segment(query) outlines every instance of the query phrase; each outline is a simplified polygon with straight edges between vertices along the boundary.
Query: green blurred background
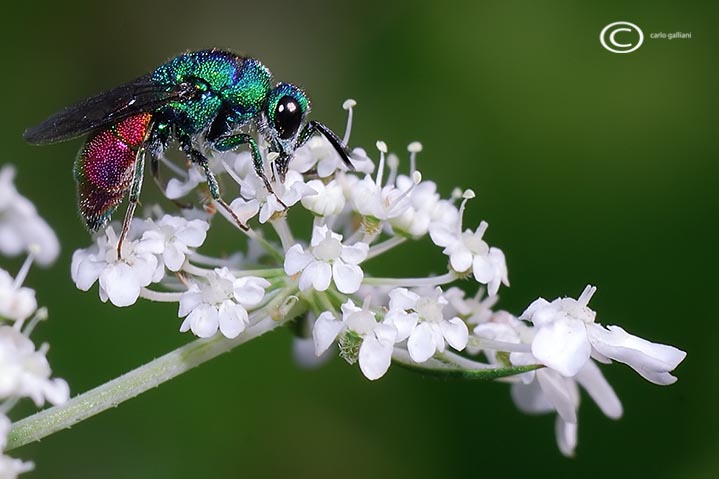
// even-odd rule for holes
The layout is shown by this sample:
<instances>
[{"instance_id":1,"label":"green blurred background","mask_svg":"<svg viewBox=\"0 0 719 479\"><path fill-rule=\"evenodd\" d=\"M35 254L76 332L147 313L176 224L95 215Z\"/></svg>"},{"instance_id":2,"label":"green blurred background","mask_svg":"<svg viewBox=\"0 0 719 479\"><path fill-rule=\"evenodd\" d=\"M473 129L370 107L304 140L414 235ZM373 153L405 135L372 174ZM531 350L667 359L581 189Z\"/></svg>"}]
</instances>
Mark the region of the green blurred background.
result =
<instances>
[{"instance_id":1,"label":"green blurred background","mask_svg":"<svg viewBox=\"0 0 719 479\"><path fill-rule=\"evenodd\" d=\"M506 252L512 288L502 288L500 306L519 314L535 297L577 296L589 281L599 287L592 303L602 324L619 324L635 334L689 351L676 384L667 388L649 384L624 365L602 368L623 402L626 416L617 422L606 419L586 395L581 409L577 458L562 458L555 445L552 416L528 417L514 409L506 384L432 380L395 367L375 384L337 358L321 369L306 371L293 364L289 332L275 332L99 416L12 454L36 461L36 478L165 478L285 476L300 477L473 477L534 475L538 477L715 477L719 470L716 301L716 141L717 21L708 4L684 2L355 2L127 1L119 2L15 2L4 7L0 46L5 73L0 77L2 162L17 165L19 190L32 199L60 236L64 253L51 270L34 269L28 281L52 315L34 337L51 343L50 359L56 374L67 379L78 394L191 340L179 332L175 305L142 303L124 310L98 302L96 288L86 294L75 289L69 276L71 251L90 242L76 214L72 162L80 141L41 148L29 147L20 139L23 129L63 106L141 75L183 50L218 46L258 56L279 79L302 84L313 99L313 116L341 132L346 118L339 105L350 96L358 101L352 144L371 149L378 138L400 153L411 140L423 142L419 168L447 196L454 186L471 187L479 194L468 209L466 225L489 221L488 241ZM602 26L620 20L635 22L646 32L693 32L690 40L650 40L632 54L609 54L597 41ZM375 274L411 275L442 271L447 259L427 241L398 249L392 260L371 265ZM212 244L221 245L230 229L213 228ZM156 198L156 189L148 182L146 198ZM5 267L16 272L19 261L5 261Z\"/></svg>"}]
</instances>

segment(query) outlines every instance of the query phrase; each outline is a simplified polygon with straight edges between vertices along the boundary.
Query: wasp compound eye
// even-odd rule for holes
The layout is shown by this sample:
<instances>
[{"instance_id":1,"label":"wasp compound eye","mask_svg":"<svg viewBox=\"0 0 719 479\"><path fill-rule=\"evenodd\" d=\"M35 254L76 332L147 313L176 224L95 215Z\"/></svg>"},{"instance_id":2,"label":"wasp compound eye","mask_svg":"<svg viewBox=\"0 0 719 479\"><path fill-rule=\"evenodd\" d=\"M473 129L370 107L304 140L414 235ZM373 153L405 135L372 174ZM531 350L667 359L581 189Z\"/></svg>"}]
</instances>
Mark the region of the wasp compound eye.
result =
<instances>
[{"instance_id":1,"label":"wasp compound eye","mask_svg":"<svg viewBox=\"0 0 719 479\"><path fill-rule=\"evenodd\" d=\"M293 98L289 96L284 96L278 101L276 109L274 122L276 131L281 139L288 139L294 136L299 129L302 119L302 111L298 102Z\"/></svg>"}]
</instances>

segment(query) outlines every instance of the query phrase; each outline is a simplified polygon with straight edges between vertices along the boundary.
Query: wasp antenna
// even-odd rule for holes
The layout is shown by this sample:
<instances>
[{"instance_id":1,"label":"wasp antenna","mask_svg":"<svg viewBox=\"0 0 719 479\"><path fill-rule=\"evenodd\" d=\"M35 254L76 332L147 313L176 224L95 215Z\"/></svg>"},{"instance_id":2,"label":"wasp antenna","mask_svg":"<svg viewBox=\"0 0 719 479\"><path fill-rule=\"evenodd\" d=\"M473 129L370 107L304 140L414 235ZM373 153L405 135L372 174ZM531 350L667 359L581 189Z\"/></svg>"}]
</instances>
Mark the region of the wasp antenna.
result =
<instances>
[{"instance_id":1,"label":"wasp antenna","mask_svg":"<svg viewBox=\"0 0 719 479\"><path fill-rule=\"evenodd\" d=\"M325 125L317 121L311 121L311 127L323 134L328 140L339 154L343 161L350 170L354 170L355 169L349 158L349 153L346 147L335 133Z\"/></svg>"}]
</instances>

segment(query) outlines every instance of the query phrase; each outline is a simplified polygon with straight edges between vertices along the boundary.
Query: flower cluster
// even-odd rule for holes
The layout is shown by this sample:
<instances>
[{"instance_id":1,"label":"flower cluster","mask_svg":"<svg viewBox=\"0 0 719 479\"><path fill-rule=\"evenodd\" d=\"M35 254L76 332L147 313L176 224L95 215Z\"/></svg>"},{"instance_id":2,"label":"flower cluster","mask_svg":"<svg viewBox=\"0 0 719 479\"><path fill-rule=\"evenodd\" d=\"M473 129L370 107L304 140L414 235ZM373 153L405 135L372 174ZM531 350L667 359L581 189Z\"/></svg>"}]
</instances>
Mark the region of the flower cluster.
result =
<instances>
[{"instance_id":1,"label":"flower cluster","mask_svg":"<svg viewBox=\"0 0 719 479\"><path fill-rule=\"evenodd\" d=\"M315 136L296 152L283 183L276 179L270 194L254 172L249 153L213 155L210 166L217 176L238 184L222 192L239 191L237 198L225 198L236 216L251 226L250 231L237 230L239 249L219 257L200 252L216 212L230 217L224 209L210 203L199 209L187 208L172 216L152 207L148 219L135 219L117 257L117 223L98 235L93 245L73 254L72 277L79 289L88 290L97 282L101 299L122 307L133 305L139 298L178 303L179 330L205 339L219 333L229 339L251 335L253 326L270 319L275 327L296 321L306 333L296 351L307 351L308 338L317 357L336 347L340 356L373 381L385 375L393 361L431 373L503 377L512 383L512 398L523 412L557 412L557 439L563 454L572 455L577 441L578 384L585 388L609 418L622 415L621 404L595 363L624 362L655 384L671 384L675 379L670 373L686 355L674 347L652 343L631 335L617 326L601 326L587 303L596 289L588 286L578 299L536 300L519 316L494 309L500 287L510 285L504 251L487 243L488 224L483 221L473 229L463 227L464 211L475 195L471 190L457 190L443 199L435 183L424 179L416 166L421 144L408 145L409 160L404 163L382 142L377 142L377 162L359 147L350 153L355 170L350 172L328 140ZM372 275L365 262L388 253L407 241L428 240L447 258L447 271L435 276L383 278ZM177 176L168 182L166 196L192 203L191 193L205 180L195 165L186 172L170 164ZM297 238L287 219L291 212L299 218L311 218L310 238ZM480 293L472 297L451 284L462 278L473 282ZM272 162L276 157L261 146L267 176L272 178ZM348 101L349 120L343 142L349 142L353 101Z\"/></svg>"},{"instance_id":2,"label":"flower cluster","mask_svg":"<svg viewBox=\"0 0 719 479\"><path fill-rule=\"evenodd\" d=\"M59 249L59 243L53 231L37 214L31 202L19 194L12 183L14 170L7 165L0 170L0 252L11 255L27 252L28 256L20 270L14 277L6 270L0 268L0 478L13 478L32 469L34 464L4 455L11 423L7 415L10 409L22 398L29 398L39 407L48 402L56 405L64 403L69 398L69 386L63 379L51 378L51 369L46 356L49 347L45 343L38 348L28 337L38 322L47 318L47 309L38 307L35 291L23 285L33 261L43 264L48 264L56 259Z\"/></svg>"}]
</instances>

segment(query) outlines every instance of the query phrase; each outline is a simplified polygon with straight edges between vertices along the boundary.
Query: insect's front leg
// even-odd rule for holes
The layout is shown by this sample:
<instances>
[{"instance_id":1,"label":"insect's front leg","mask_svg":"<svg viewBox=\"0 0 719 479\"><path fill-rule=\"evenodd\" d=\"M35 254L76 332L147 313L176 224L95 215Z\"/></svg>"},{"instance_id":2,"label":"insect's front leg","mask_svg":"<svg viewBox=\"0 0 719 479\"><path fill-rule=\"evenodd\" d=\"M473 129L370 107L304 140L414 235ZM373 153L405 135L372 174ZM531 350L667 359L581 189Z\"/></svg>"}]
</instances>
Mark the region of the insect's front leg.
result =
<instances>
[{"instance_id":1,"label":"insect's front leg","mask_svg":"<svg viewBox=\"0 0 719 479\"><path fill-rule=\"evenodd\" d=\"M205 174L208 186L212 199L222 206L231 216L242 230L249 231L249 227L243 223L226 202L221 198L219 185L216 178L209 165L209 160L198 150L192 144L191 137L184 133L177 133L177 139L183 152L187 155L190 160L202 168Z\"/></svg>"},{"instance_id":2,"label":"insect's front leg","mask_svg":"<svg viewBox=\"0 0 719 479\"><path fill-rule=\"evenodd\" d=\"M262 158L257 144L254 138L248 134L240 133L217 139L214 143L214 148L220 151L226 151L233 150L244 144L248 144L253 160L254 168L256 173L262 180L268 192L274 195L285 210L288 208L285 204L274 192L270 182L265 173Z\"/></svg>"}]
</instances>

